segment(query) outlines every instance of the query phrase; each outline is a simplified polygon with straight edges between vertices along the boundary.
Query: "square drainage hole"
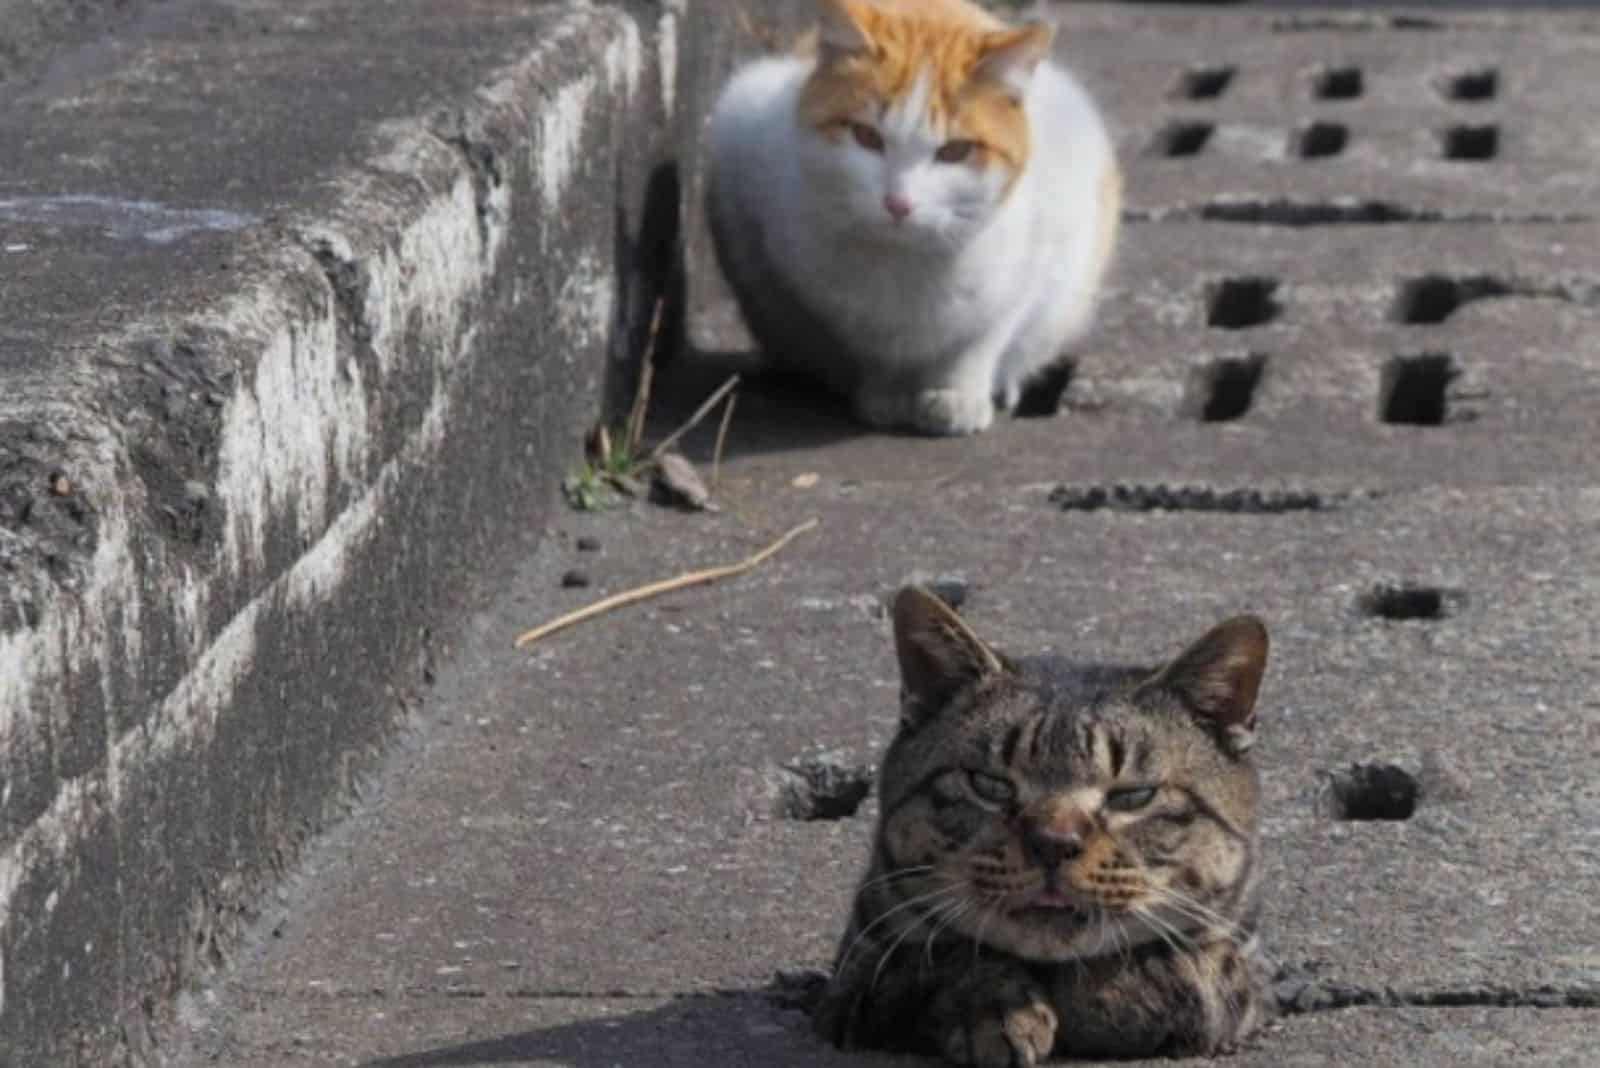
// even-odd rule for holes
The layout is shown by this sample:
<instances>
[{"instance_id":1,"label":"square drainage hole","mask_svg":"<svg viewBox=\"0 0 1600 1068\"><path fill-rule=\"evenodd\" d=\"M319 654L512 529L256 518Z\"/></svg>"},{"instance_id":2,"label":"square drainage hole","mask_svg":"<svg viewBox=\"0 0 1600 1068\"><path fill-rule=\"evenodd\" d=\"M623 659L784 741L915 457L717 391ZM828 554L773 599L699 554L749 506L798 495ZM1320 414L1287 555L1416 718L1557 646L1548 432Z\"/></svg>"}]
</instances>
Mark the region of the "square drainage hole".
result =
<instances>
[{"instance_id":1,"label":"square drainage hole","mask_svg":"<svg viewBox=\"0 0 1600 1068\"><path fill-rule=\"evenodd\" d=\"M1184 409L1204 422L1225 422L1237 420L1249 412L1266 367L1267 355L1254 353L1242 358L1226 358L1217 360L1197 369L1192 378Z\"/></svg>"},{"instance_id":2,"label":"square drainage hole","mask_svg":"<svg viewBox=\"0 0 1600 1068\"><path fill-rule=\"evenodd\" d=\"M1280 284L1275 279L1255 277L1225 279L1210 286L1207 304L1207 326L1225 329L1243 329L1268 323L1277 318L1281 311L1281 306L1275 296Z\"/></svg>"},{"instance_id":3,"label":"square drainage hole","mask_svg":"<svg viewBox=\"0 0 1600 1068\"><path fill-rule=\"evenodd\" d=\"M1421 791L1417 778L1398 766L1386 763L1352 764L1349 768L1333 771L1329 777L1329 790L1332 814L1335 819L1353 821L1407 821L1415 812Z\"/></svg>"},{"instance_id":4,"label":"square drainage hole","mask_svg":"<svg viewBox=\"0 0 1600 1068\"><path fill-rule=\"evenodd\" d=\"M1021 418L1051 417L1057 415L1061 409L1076 370L1076 364L1070 360L1064 360L1039 370L1024 384L1021 395L1013 411L1014 416Z\"/></svg>"},{"instance_id":5,"label":"square drainage hole","mask_svg":"<svg viewBox=\"0 0 1600 1068\"><path fill-rule=\"evenodd\" d=\"M1425 353L1391 358L1380 377L1379 419L1388 424L1435 426L1443 425L1448 419L1448 388L1461 372L1454 355L1448 353Z\"/></svg>"},{"instance_id":6,"label":"square drainage hole","mask_svg":"<svg viewBox=\"0 0 1600 1068\"><path fill-rule=\"evenodd\" d=\"M1318 159L1334 157L1342 153L1349 142L1349 130L1344 124L1329 122L1314 122L1298 131L1294 136L1294 151L1301 159Z\"/></svg>"},{"instance_id":7,"label":"square drainage hole","mask_svg":"<svg viewBox=\"0 0 1600 1068\"><path fill-rule=\"evenodd\" d=\"M1409 325L1430 325L1444 322L1464 305L1476 300L1511 294L1511 288L1505 282L1486 276L1459 278L1440 275L1428 275L1402 282L1396 297L1392 314L1393 321Z\"/></svg>"},{"instance_id":8,"label":"square drainage hole","mask_svg":"<svg viewBox=\"0 0 1600 1068\"><path fill-rule=\"evenodd\" d=\"M1362 97L1364 90L1364 73L1359 67L1333 67L1321 70L1316 75L1313 82L1313 96L1321 100L1348 100Z\"/></svg>"},{"instance_id":9,"label":"square drainage hole","mask_svg":"<svg viewBox=\"0 0 1600 1068\"><path fill-rule=\"evenodd\" d=\"M1459 591L1430 586L1398 584L1379 584L1358 598L1358 606L1361 612L1368 617L1393 621L1436 621L1452 615L1465 603L1465 595Z\"/></svg>"},{"instance_id":10,"label":"square drainage hole","mask_svg":"<svg viewBox=\"0 0 1600 1068\"><path fill-rule=\"evenodd\" d=\"M1448 77L1444 84L1444 95L1451 101L1477 103L1493 99L1498 95L1499 83L1499 72L1493 68L1484 68L1475 70L1460 72Z\"/></svg>"},{"instance_id":11,"label":"square drainage hole","mask_svg":"<svg viewBox=\"0 0 1600 1068\"><path fill-rule=\"evenodd\" d=\"M1211 100L1221 97L1229 87L1236 73L1236 68L1230 65L1220 65L1190 68L1181 74L1171 95L1190 100Z\"/></svg>"},{"instance_id":12,"label":"square drainage hole","mask_svg":"<svg viewBox=\"0 0 1600 1068\"><path fill-rule=\"evenodd\" d=\"M1495 124L1480 125L1458 125L1446 129L1443 134L1443 146L1444 158L1457 161L1480 162L1496 158L1499 150L1499 129Z\"/></svg>"},{"instance_id":13,"label":"square drainage hole","mask_svg":"<svg viewBox=\"0 0 1600 1068\"><path fill-rule=\"evenodd\" d=\"M1210 139L1215 125L1209 122L1184 120L1170 123L1158 132L1150 148L1150 154L1168 158L1186 158L1198 155Z\"/></svg>"}]
</instances>

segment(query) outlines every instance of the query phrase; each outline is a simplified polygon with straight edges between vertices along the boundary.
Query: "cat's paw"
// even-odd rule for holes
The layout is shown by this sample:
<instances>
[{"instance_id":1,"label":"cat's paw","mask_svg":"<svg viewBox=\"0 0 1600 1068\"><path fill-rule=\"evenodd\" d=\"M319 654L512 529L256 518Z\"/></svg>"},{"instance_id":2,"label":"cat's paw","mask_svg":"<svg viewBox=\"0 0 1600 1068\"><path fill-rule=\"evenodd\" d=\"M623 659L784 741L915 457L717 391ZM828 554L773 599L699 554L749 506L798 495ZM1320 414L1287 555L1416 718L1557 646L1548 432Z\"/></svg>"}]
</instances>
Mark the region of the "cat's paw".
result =
<instances>
[{"instance_id":1,"label":"cat's paw","mask_svg":"<svg viewBox=\"0 0 1600 1068\"><path fill-rule=\"evenodd\" d=\"M1030 980L1019 976L997 976L981 985L970 985L961 1001L966 1002L956 1012L956 1020L946 1033L943 1044L944 1057L951 1063L974 1068L1034 1068L1048 1058L1054 1046L1058 1024L1057 1014L1041 989Z\"/></svg>"},{"instance_id":2,"label":"cat's paw","mask_svg":"<svg viewBox=\"0 0 1600 1068\"><path fill-rule=\"evenodd\" d=\"M994 420L994 401L988 393L950 389L930 389L916 395L911 424L918 430L929 435L948 436L972 434L988 429Z\"/></svg>"}]
</instances>

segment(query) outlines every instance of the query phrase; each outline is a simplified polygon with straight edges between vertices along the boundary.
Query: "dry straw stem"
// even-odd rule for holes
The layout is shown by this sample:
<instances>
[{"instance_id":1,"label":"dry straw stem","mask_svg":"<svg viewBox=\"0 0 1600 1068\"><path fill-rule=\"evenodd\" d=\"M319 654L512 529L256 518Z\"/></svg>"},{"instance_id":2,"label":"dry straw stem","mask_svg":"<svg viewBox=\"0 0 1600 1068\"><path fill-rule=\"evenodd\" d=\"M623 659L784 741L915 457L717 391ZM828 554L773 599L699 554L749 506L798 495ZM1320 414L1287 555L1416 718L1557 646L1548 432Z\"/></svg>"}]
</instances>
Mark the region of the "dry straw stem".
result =
<instances>
[{"instance_id":1,"label":"dry straw stem","mask_svg":"<svg viewBox=\"0 0 1600 1068\"><path fill-rule=\"evenodd\" d=\"M625 444L628 456L636 456L643 436L653 382L654 368L653 359L664 314L665 296L660 296L655 301L644 350L641 357L640 375L627 423Z\"/></svg>"},{"instance_id":2,"label":"dry straw stem","mask_svg":"<svg viewBox=\"0 0 1600 1068\"><path fill-rule=\"evenodd\" d=\"M657 461L673 445L709 414L723 397L730 393L739 384L739 374L734 374L706 399L687 421L656 446L652 450L644 462L648 465Z\"/></svg>"},{"instance_id":3,"label":"dry straw stem","mask_svg":"<svg viewBox=\"0 0 1600 1068\"><path fill-rule=\"evenodd\" d=\"M736 391L729 394L718 432L714 448L710 489L713 494L717 491L720 473L720 467L726 436L728 432L738 395Z\"/></svg>"},{"instance_id":4,"label":"dry straw stem","mask_svg":"<svg viewBox=\"0 0 1600 1068\"><path fill-rule=\"evenodd\" d=\"M818 525L818 519L812 518L792 529L763 549L740 562L694 571L617 593L523 633L515 641L515 647L520 648L566 628L616 609L678 590L739 575L753 569L786 547L790 541Z\"/></svg>"}]
</instances>

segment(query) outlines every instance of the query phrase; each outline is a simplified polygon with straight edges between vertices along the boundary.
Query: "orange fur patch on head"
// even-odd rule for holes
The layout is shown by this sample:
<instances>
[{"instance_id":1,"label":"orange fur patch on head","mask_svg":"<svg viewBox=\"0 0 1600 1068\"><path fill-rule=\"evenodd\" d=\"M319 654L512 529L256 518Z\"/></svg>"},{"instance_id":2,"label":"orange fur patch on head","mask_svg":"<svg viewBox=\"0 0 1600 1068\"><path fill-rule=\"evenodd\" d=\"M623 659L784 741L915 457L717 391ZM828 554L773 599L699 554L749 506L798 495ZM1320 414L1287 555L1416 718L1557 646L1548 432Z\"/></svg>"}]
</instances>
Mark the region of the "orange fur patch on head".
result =
<instances>
[{"instance_id":1,"label":"orange fur patch on head","mask_svg":"<svg viewBox=\"0 0 1600 1068\"><path fill-rule=\"evenodd\" d=\"M822 0L829 18L846 37L859 36L860 47L830 46L826 36L812 41L819 63L800 96L800 119L832 139L842 138L852 120L873 120L910 93L921 77L928 78L928 122L945 140L970 140L977 146L972 161L980 166L995 160L1020 173L1030 151L1027 117L1014 91L990 69L998 56L1011 51L1042 55L1050 42L1050 30L1042 26L1010 27L966 0Z\"/></svg>"}]
</instances>

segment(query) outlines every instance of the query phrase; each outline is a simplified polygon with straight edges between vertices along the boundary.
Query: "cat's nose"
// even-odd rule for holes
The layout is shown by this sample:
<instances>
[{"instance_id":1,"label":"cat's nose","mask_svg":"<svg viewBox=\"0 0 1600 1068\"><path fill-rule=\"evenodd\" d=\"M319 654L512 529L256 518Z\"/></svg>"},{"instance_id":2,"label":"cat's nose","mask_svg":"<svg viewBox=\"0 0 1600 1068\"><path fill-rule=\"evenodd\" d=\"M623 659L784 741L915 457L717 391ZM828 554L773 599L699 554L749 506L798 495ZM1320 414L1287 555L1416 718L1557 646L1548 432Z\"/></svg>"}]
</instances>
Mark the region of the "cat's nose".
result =
<instances>
[{"instance_id":1,"label":"cat's nose","mask_svg":"<svg viewBox=\"0 0 1600 1068\"><path fill-rule=\"evenodd\" d=\"M1054 829L1047 827L1029 827L1023 835L1024 848L1034 861L1044 867L1052 868L1077 857L1082 854L1084 847L1083 837L1075 830Z\"/></svg>"},{"instance_id":2,"label":"cat's nose","mask_svg":"<svg viewBox=\"0 0 1600 1068\"><path fill-rule=\"evenodd\" d=\"M912 202L902 194L890 193L885 195L883 203L886 210L896 222L901 222L912 213Z\"/></svg>"}]
</instances>

